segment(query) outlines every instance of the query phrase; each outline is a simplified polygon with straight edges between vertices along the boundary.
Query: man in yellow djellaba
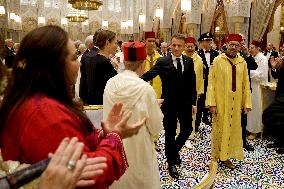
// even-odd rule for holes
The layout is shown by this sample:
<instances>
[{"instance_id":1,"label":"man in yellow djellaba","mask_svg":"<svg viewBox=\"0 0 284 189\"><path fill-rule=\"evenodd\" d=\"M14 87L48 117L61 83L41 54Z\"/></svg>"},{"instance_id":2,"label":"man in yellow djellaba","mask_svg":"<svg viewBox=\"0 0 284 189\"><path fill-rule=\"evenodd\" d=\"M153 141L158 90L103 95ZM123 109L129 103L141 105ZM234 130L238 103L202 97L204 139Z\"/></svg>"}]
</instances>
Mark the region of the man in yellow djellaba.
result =
<instances>
[{"instance_id":1,"label":"man in yellow djellaba","mask_svg":"<svg viewBox=\"0 0 284 189\"><path fill-rule=\"evenodd\" d=\"M252 108L251 95L247 65L245 61L238 53L240 49L240 44L242 37L238 34L230 34L227 38L227 51L214 59L213 64L210 68L208 85L206 97L206 105L212 114L212 123L211 144L213 161L221 160L224 165L234 170L235 166L230 160L230 158L235 158L243 161L244 156L242 136L241 117L241 113L243 110L247 114Z\"/></svg>"}]
</instances>

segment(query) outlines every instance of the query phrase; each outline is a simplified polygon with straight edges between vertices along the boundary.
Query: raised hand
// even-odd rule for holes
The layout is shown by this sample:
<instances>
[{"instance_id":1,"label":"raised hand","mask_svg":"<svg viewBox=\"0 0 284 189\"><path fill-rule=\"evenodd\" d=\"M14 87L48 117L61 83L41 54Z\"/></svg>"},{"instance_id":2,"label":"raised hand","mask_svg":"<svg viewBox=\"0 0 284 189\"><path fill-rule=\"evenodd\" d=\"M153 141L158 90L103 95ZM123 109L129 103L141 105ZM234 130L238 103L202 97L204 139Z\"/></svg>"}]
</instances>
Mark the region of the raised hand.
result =
<instances>
[{"instance_id":1,"label":"raised hand","mask_svg":"<svg viewBox=\"0 0 284 189\"><path fill-rule=\"evenodd\" d=\"M143 119L139 121L134 124L128 124L127 122L132 114L132 112L128 111L130 112L125 113L125 115L119 123L115 126L115 130L119 132L122 138L127 138L132 136L138 133L139 129L143 126L146 120L146 118L143 118Z\"/></svg>"},{"instance_id":2,"label":"raised hand","mask_svg":"<svg viewBox=\"0 0 284 189\"><path fill-rule=\"evenodd\" d=\"M269 60L271 65L273 69L277 69L281 63L282 61L282 59L280 58L270 58L270 60Z\"/></svg>"},{"instance_id":3,"label":"raised hand","mask_svg":"<svg viewBox=\"0 0 284 189\"><path fill-rule=\"evenodd\" d=\"M106 121L102 121L102 124L101 124L104 134L105 135L110 132L114 130L116 124L118 124L121 120L123 115L123 111L122 110L123 104L121 103L115 103L108 115Z\"/></svg>"}]
</instances>

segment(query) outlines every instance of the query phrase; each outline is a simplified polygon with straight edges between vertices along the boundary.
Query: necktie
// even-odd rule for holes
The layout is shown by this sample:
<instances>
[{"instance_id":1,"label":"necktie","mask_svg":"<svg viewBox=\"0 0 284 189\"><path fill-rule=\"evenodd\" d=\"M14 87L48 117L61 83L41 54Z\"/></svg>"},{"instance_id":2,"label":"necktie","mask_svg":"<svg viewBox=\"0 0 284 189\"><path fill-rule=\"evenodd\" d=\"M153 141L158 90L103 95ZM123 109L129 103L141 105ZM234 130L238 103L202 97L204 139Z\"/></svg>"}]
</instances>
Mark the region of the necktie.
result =
<instances>
[{"instance_id":1,"label":"necktie","mask_svg":"<svg viewBox=\"0 0 284 189\"><path fill-rule=\"evenodd\" d=\"M180 58L176 58L177 62L177 69L178 73L182 74L182 67Z\"/></svg>"},{"instance_id":2,"label":"necktie","mask_svg":"<svg viewBox=\"0 0 284 189\"><path fill-rule=\"evenodd\" d=\"M164 58L166 55L166 53L163 53Z\"/></svg>"}]
</instances>

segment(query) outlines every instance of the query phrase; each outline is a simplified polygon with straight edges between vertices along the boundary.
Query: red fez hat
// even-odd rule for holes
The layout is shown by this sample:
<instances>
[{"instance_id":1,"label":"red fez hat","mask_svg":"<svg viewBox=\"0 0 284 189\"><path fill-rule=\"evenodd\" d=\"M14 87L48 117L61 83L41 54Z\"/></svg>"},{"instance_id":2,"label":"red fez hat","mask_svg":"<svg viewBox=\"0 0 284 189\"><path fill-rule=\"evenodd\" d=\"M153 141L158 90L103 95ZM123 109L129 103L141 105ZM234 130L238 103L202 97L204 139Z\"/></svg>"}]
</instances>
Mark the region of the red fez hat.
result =
<instances>
[{"instance_id":1,"label":"red fez hat","mask_svg":"<svg viewBox=\"0 0 284 189\"><path fill-rule=\"evenodd\" d=\"M149 38L155 38L155 32L145 32L145 40Z\"/></svg>"},{"instance_id":2,"label":"red fez hat","mask_svg":"<svg viewBox=\"0 0 284 189\"><path fill-rule=\"evenodd\" d=\"M191 43L195 44L196 42L195 38L191 37L189 37L185 39L186 44L187 43Z\"/></svg>"},{"instance_id":3,"label":"red fez hat","mask_svg":"<svg viewBox=\"0 0 284 189\"><path fill-rule=\"evenodd\" d=\"M228 42L232 41L236 41L240 43L242 42L242 36L238 34L229 34L227 37L226 41Z\"/></svg>"},{"instance_id":4,"label":"red fez hat","mask_svg":"<svg viewBox=\"0 0 284 189\"><path fill-rule=\"evenodd\" d=\"M145 60L147 56L146 51L145 44L141 42L135 41L137 42L127 42L124 46L123 44L124 60L127 61L136 61Z\"/></svg>"},{"instance_id":5,"label":"red fez hat","mask_svg":"<svg viewBox=\"0 0 284 189\"><path fill-rule=\"evenodd\" d=\"M251 44L258 47L261 47L261 42L254 40L253 40Z\"/></svg>"}]
</instances>

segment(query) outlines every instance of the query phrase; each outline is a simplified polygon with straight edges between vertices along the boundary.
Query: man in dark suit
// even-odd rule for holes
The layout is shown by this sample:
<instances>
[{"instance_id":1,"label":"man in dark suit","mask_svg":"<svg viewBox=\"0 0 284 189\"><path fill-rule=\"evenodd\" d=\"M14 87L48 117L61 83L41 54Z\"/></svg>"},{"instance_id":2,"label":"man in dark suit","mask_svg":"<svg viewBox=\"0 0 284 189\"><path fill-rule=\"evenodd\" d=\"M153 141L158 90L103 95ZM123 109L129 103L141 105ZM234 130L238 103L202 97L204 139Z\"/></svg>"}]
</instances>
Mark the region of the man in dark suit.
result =
<instances>
[{"instance_id":1,"label":"man in dark suit","mask_svg":"<svg viewBox=\"0 0 284 189\"><path fill-rule=\"evenodd\" d=\"M172 53L165 57L159 58L154 66L149 71L144 74L141 78L148 81L154 78L158 75L160 76L162 83L162 98L164 101L161 108L164 115L163 123L165 132L165 151L169 167L168 167L170 176L177 179L179 176L176 166L181 164L181 160L179 154L179 152L185 143L192 131L192 114L196 101L196 80L193 61L192 59L181 54L185 48L185 36L178 34L172 37L171 46ZM177 119L179 120L180 126L180 133L175 140L177 124Z\"/></svg>"},{"instance_id":2,"label":"man in dark suit","mask_svg":"<svg viewBox=\"0 0 284 189\"><path fill-rule=\"evenodd\" d=\"M14 47L13 49L14 44L12 40L13 39L6 39L5 42L5 64L8 68L12 68L13 67L14 57L15 59Z\"/></svg>"},{"instance_id":3,"label":"man in dark suit","mask_svg":"<svg viewBox=\"0 0 284 189\"><path fill-rule=\"evenodd\" d=\"M92 60L96 55L99 49L99 48L93 45L96 43L96 39L99 32L103 30L102 29L98 29L95 33L92 39L92 42L90 43L89 39L85 39L89 41L87 46L88 50L82 55L81 62L80 70L81 74L80 83L79 95L82 101L86 104L92 104L91 99L90 91L93 90L92 87L91 85L90 87L91 77L92 73L90 73L91 63L90 63Z\"/></svg>"},{"instance_id":4,"label":"man in dark suit","mask_svg":"<svg viewBox=\"0 0 284 189\"><path fill-rule=\"evenodd\" d=\"M281 93L267 109L264 110L262 117L262 121L265 126L271 135L276 138L276 143L271 146L272 147L274 147L279 148L275 151L279 154L284 154L284 140L283 136L284 128L284 93Z\"/></svg>"},{"instance_id":5,"label":"man in dark suit","mask_svg":"<svg viewBox=\"0 0 284 189\"><path fill-rule=\"evenodd\" d=\"M166 56L170 53L168 50L168 44L166 42L162 42L161 45L160 49L161 47L161 51L159 52L161 56L165 57Z\"/></svg>"},{"instance_id":6,"label":"man in dark suit","mask_svg":"<svg viewBox=\"0 0 284 189\"><path fill-rule=\"evenodd\" d=\"M270 62L270 58L277 58L279 57L279 53L277 51L276 52L272 43L268 43L266 49L264 53L264 57L265 55L268 61L269 70L268 71L268 82L271 82L274 77L273 76L272 70Z\"/></svg>"},{"instance_id":7,"label":"man in dark suit","mask_svg":"<svg viewBox=\"0 0 284 189\"><path fill-rule=\"evenodd\" d=\"M210 65L211 65L215 57L219 55L218 51L214 50L211 48L212 44L213 36L212 34L207 32L207 33L202 34L198 40L199 44L200 44L200 48L197 52L200 57L202 58L203 64L203 69L204 89L204 94L202 94L198 100L197 104L198 108L196 116L196 120L195 124L196 128L196 133L198 130L198 128L201 122L202 122L208 125L212 125L208 119L209 115L210 116L209 112L207 108L205 108L205 100L208 82L208 77Z\"/></svg>"}]
</instances>

